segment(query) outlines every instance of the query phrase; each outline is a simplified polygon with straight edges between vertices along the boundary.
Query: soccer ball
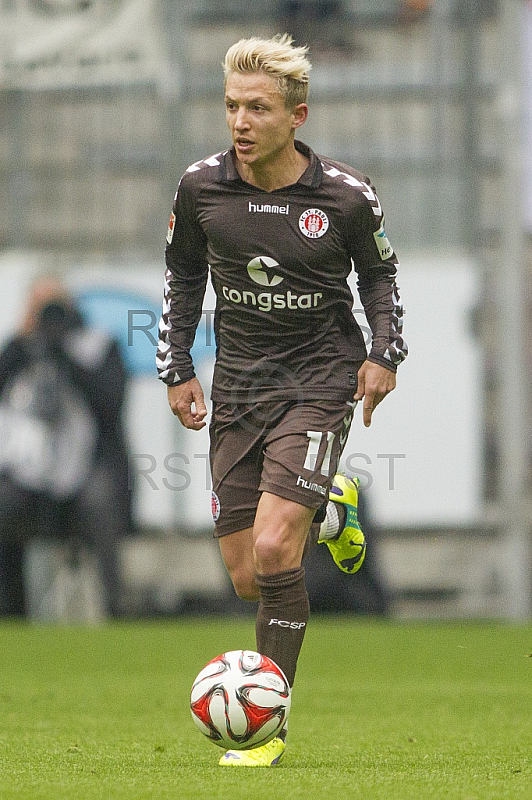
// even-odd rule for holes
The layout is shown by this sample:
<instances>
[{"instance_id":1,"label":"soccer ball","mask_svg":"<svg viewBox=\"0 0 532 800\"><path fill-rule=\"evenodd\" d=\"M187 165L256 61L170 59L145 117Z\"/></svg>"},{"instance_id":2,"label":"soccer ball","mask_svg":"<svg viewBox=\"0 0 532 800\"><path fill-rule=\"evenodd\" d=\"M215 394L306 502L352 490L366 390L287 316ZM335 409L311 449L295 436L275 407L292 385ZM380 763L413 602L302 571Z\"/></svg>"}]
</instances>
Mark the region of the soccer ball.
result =
<instances>
[{"instance_id":1,"label":"soccer ball","mask_svg":"<svg viewBox=\"0 0 532 800\"><path fill-rule=\"evenodd\" d=\"M199 673L193 684L191 694L191 711L193 720L202 733L215 744L226 749L250 749L267 743L279 733L288 718L291 701L291 690L283 671L269 658L253 651L245 650L237 650L224 653L211 660Z\"/></svg>"}]
</instances>

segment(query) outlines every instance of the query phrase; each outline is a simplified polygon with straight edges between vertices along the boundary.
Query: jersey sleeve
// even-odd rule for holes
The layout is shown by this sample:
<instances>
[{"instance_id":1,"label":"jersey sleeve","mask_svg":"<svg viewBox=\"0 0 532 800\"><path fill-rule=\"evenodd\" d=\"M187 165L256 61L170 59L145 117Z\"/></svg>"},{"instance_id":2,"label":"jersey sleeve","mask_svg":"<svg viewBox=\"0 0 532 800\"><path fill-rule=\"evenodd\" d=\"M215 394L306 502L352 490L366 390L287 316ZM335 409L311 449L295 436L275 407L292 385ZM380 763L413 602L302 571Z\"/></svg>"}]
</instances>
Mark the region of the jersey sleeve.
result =
<instances>
[{"instance_id":1,"label":"jersey sleeve","mask_svg":"<svg viewBox=\"0 0 532 800\"><path fill-rule=\"evenodd\" d=\"M351 253L358 280L358 291L372 334L372 340L368 359L393 371L407 357L408 349L402 335L403 319L404 312L395 278L397 273L398 260L386 236L384 225L384 217L381 206L373 186L369 182L364 184L361 194L364 199L357 207L355 219L351 221Z\"/></svg>"},{"instance_id":2,"label":"jersey sleeve","mask_svg":"<svg viewBox=\"0 0 532 800\"><path fill-rule=\"evenodd\" d=\"M197 219L194 189L182 180L175 198L167 236L165 255L166 266L163 305L159 328L159 337L156 361L159 378L168 385L176 385L185 382L196 376L190 353L200 318L208 273L207 250L206 238Z\"/></svg>"}]
</instances>

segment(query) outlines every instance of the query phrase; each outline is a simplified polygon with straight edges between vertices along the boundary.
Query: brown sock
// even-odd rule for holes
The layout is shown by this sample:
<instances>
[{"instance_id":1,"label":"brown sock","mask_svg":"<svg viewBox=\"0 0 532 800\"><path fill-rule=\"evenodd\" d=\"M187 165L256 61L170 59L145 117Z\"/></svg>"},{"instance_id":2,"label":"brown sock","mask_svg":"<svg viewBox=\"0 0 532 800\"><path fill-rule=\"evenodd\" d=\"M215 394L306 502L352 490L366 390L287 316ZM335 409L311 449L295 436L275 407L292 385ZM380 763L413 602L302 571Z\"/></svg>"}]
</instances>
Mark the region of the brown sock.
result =
<instances>
[{"instance_id":1,"label":"brown sock","mask_svg":"<svg viewBox=\"0 0 532 800\"><path fill-rule=\"evenodd\" d=\"M256 635L257 651L271 658L284 672L290 685L293 686L298 658L310 613L308 596L305 584L305 572L303 566L271 575L256 575L256 581L261 594L256 621Z\"/></svg>"}]
</instances>

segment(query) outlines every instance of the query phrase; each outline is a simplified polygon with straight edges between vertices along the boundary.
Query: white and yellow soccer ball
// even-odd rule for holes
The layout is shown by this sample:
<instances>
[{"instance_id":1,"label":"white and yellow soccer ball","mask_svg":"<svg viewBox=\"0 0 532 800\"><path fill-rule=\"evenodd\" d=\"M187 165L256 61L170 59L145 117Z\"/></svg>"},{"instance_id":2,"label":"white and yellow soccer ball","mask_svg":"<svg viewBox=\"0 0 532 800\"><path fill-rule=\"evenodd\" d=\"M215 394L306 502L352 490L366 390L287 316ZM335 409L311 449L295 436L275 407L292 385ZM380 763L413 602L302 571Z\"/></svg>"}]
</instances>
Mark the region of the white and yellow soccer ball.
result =
<instances>
[{"instance_id":1,"label":"white and yellow soccer ball","mask_svg":"<svg viewBox=\"0 0 532 800\"><path fill-rule=\"evenodd\" d=\"M190 706L193 720L199 729L210 741L223 748L237 750L254 748L266 744L278 734L286 723L291 703L291 690L285 674L271 659L256 652L247 650L233 650L213 658L200 672L192 685Z\"/></svg>"}]
</instances>

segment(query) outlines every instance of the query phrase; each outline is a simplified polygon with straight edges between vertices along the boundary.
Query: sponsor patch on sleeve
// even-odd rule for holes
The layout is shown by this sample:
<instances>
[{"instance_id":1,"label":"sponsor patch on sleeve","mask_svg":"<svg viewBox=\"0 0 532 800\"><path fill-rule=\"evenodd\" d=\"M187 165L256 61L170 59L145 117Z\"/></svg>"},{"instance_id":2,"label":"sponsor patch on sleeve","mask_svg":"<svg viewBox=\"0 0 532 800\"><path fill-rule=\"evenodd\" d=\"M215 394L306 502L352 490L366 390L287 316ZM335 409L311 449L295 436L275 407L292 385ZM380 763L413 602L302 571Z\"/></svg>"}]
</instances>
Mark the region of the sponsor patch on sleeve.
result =
<instances>
[{"instance_id":1,"label":"sponsor patch on sleeve","mask_svg":"<svg viewBox=\"0 0 532 800\"><path fill-rule=\"evenodd\" d=\"M381 224L380 228L376 231L373 234L381 259L385 260L391 257L393 253L393 249L386 235L383 224Z\"/></svg>"},{"instance_id":2,"label":"sponsor patch on sleeve","mask_svg":"<svg viewBox=\"0 0 532 800\"><path fill-rule=\"evenodd\" d=\"M168 244L171 244L173 237L174 230L176 218L174 213L172 211L170 219L167 233L166 240Z\"/></svg>"}]
</instances>

